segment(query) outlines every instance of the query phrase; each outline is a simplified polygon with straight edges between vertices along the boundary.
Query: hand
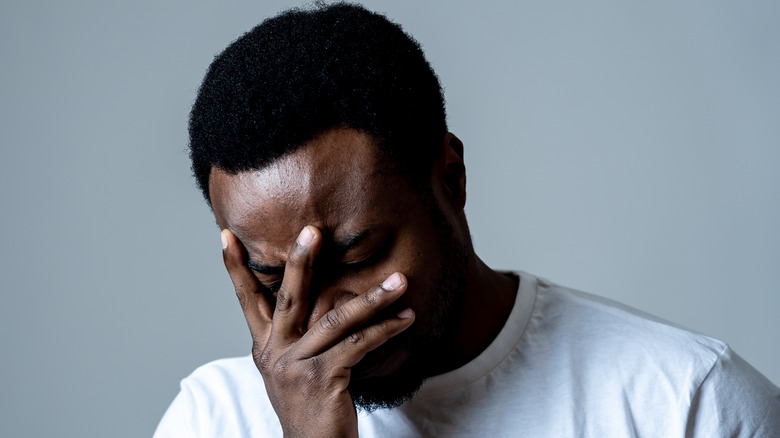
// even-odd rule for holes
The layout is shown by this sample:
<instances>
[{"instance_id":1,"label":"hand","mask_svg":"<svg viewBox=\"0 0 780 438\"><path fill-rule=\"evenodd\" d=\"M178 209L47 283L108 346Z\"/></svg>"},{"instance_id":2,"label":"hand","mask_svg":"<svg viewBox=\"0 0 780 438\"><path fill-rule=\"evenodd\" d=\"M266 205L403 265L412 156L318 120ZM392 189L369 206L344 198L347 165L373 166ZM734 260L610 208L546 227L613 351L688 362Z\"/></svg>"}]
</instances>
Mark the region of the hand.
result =
<instances>
[{"instance_id":1,"label":"hand","mask_svg":"<svg viewBox=\"0 0 780 438\"><path fill-rule=\"evenodd\" d=\"M280 421L286 437L337 437L358 436L356 410L347 388L352 368L369 352L410 326L415 317L409 308L392 317L364 327L369 320L402 295L406 289L406 277L396 272L381 284L341 305L332 309L304 332L309 307L308 300L315 258L322 244L322 235L316 227L307 226L301 232L289 253L282 283L277 296L275 310L267 298L260 291L260 283L246 264L244 247L228 229L222 231L224 261L247 321L253 341L252 353L256 365L263 377L269 398Z\"/></svg>"}]
</instances>

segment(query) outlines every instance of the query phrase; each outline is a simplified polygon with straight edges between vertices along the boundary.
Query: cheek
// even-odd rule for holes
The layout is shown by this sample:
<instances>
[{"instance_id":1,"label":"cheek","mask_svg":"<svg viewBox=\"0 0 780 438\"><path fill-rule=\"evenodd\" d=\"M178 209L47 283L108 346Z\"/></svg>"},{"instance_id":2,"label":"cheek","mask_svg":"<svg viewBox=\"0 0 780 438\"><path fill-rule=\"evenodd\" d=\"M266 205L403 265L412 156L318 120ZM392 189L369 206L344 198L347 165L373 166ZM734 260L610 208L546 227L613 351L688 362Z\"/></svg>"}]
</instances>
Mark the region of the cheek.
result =
<instances>
[{"instance_id":1,"label":"cheek","mask_svg":"<svg viewBox=\"0 0 780 438\"><path fill-rule=\"evenodd\" d=\"M417 233L411 232L399 237L393 252L387 256L387 262L388 275L396 271L406 274L411 288L415 283L424 282L430 267L435 266L432 248L428 244L427 240L423 238Z\"/></svg>"},{"instance_id":2,"label":"cheek","mask_svg":"<svg viewBox=\"0 0 780 438\"><path fill-rule=\"evenodd\" d=\"M433 280L440 268L435 248L430 245L429 239L421 239L418 234L409 231L405 233L399 233L391 246L383 257L375 263L358 271L347 268L338 272L332 272L332 276L326 274L319 278L323 282L315 282L318 295L319 306L329 307L356 295L360 295L376 287L395 272L400 272L407 277L408 285L407 290L402 299L406 304L411 305L426 295L425 291L436 287Z\"/></svg>"},{"instance_id":3,"label":"cheek","mask_svg":"<svg viewBox=\"0 0 780 438\"><path fill-rule=\"evenodd\" d=\"M357 271L347 269L340 274L334 283L337 283L336 288L358 295L362 294L378 286L391 275L396 272L400 272L406 276L410 286L417 282L424 270L417 262L419 258L414 255L416 254L400 250L397 245L389 249L388 253L380 260L373 264Z\"/></svg>"},{"instance_id":4,"label":"cheek","mask_svg":"<svg viewBox=\"0 0 780 438\"><path fill-rule=\"evenodd\" d=\"M388 261L384 261L358 271L348 271L341 274L336 282L339 283L338 288L356 295L360 295L378 286L393 273L397 271L404 272L393 266L396 266Z\"/></svg>"},{"instance_id":5,"label":"cheek","mask_svg":"<svg viewBox=\"0 0 780 438\"><path fill-rule=\"evenodd\" d=\"M395 272L399 272L405 275L407 279L407 290L400 299L404 303L417 311L421 311L426 307L424 303L426 298L435 287L433 283L437 269L429 248L419 245L419 240L410 238L408 241L400 240L396 248L376 269L374 278L381 282Z\"/></svg>"}]
</instances>

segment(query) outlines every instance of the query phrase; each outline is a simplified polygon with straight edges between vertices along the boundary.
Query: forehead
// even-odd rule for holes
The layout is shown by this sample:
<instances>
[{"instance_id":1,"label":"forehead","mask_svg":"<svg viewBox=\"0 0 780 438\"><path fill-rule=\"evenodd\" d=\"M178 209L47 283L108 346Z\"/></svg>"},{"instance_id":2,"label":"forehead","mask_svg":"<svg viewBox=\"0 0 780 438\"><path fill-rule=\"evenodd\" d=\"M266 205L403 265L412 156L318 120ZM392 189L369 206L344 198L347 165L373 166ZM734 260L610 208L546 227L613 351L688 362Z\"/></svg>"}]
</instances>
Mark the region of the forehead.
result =
<instances>
[{"instance_id":1,"label":"forehead","mask_svg":"<svg viewBox=\"0 0 780 438\"><path fill-rule=\"evenodd\" d=\"M212 205L220 227L231 229L249 250L265 258L283 257L299 232L305 225L315 225L337 239L373 225L386 215L387 187L396 187L404 180L393 172L388 172L384 165L385 161L368 135L349 129L334 129L321 134L294 151L274 161L262 169L231 174L216 169L212 170L209 188Z\"/></svg>"}]
</instances>

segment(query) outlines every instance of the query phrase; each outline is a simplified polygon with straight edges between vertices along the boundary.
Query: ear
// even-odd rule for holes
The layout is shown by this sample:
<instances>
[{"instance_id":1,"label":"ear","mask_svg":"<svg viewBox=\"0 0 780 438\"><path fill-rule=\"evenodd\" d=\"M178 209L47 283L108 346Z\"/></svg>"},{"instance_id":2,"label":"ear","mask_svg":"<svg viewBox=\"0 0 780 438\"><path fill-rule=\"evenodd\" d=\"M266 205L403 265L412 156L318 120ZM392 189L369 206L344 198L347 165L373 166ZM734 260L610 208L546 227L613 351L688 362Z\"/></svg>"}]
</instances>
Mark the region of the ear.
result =
<instances>
[{"instance_id":1,"label":"ear","mask_svg":"<svg viewBox=\"0 0 780 438\"><path fill-rule=\"evenodd\" d=\"M440 153L434 165L434 170L432 176L432 186L444 196L446 201L453 209L456 214L460 214L464 210L466 199L466 175L463 157L464 152L463 143L453 134L449 132L443 137Z\"/></svg>"}]
</instances>

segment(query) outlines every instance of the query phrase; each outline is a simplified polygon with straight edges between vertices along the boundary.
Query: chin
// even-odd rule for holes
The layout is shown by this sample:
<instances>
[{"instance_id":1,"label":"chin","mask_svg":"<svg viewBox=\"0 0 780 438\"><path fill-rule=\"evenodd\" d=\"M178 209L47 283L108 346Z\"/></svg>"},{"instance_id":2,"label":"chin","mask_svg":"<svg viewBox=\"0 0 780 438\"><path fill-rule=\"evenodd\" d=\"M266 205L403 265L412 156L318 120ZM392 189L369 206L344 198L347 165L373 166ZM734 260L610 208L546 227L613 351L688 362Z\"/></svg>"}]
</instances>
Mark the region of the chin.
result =
<instances>
[{"instance_id":1,"label":"chin","mask_svg":"<svg viewBox=\"0 0 780 438\"><path fill-rule=\"evenodd\" d=\"M422 385L425 379L420 375L403 371L383 376L368 377L360 379L351 379L348 389L357 408L363 411L372 412L378 409L389 409L396 408L412 398Z\"/></svg>"},{"instance_id":2,"label":"chin","mask_svg":"<svg viewBox=\"0 0 780 438\"><path fill-rule=\"evenodd\" d=\"M425 377L421 365L413 363L415 355L401 343L391 340L383 346L371 352L358 364L352 368L352 373L348 389L357 408L366 411L371 412L377 409L391 409L399 406L413 397L424 381Z\"/></svg>"}]
</instances>

